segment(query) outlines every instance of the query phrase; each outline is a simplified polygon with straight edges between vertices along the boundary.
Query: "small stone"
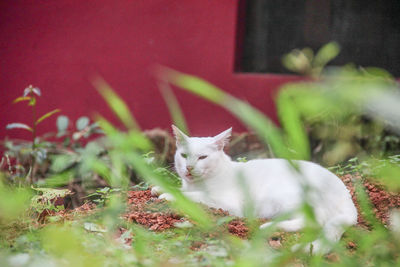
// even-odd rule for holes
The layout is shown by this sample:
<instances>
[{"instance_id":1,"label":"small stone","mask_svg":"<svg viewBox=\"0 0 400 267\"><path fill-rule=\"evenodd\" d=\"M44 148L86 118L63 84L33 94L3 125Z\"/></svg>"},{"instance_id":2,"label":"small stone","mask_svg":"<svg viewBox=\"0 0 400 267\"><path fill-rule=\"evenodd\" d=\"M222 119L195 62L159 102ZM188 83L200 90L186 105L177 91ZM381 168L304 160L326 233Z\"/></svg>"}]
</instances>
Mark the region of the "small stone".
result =
<instances>
[{"instance_id":1,"label":"small stone","mask_svg":"<svg viewBox=\"0 0 400 267\"><path fill-rule=\"evenodd\" d=\"M278 240L270 239L268 242L271 247L275 249L278 249L282 247L282 245L279 239Z\"/></svg>"},{"instance_id":2,"label":"small stone","mask_svg":"<svg viewBox=\"0 0 400 267\"><path fill-rule=\"evenodd\" d=\"M349 243L348 241L347 247L350 248L355 248L356 246L356 244L355 243L350 241Z\"/></svg>"}]
</instances>

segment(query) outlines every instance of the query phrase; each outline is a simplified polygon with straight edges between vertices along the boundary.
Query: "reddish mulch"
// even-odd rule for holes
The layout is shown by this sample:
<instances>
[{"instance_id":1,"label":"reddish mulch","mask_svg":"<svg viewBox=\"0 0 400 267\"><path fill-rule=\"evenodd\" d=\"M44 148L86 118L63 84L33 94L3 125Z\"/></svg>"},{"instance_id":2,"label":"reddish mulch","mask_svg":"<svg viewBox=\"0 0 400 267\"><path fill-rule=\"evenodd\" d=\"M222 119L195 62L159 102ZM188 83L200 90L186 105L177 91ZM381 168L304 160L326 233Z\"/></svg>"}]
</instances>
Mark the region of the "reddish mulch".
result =
<instances>
[{"instance_id":1,"label":"reddish mulch","mask_svg":"<svg viewBox=\"0 0 400 267\"><path fill-rule=\"evenodd\" d=\"M199 241L194 241L190 247L190 249L194 251L198 251L203 249L208 246L207 245L207 244L203 242Z\"/></svg>"},{"instance_id":2,"label":"reddish mulch","mask_svg":"<svg viewBox=\"0 0 400 267\"><path fill-rule=\"evenodd\" d=\"M97 206L93 203L91 202L87 202L85 203L79 207L74 209L75 212L81 213L85 213L93 211L96 207Z\"/></svg>"},{"instance_id":3,"label":"reddish mulch","mask_svg":"<svg viewBox=\"0 0 400 267\"><path fill-rule=\"evenodd\" d=\"M389 192L380 184L375 182L367 181L363 181L366 191L373 206L373 211L378 219L383 223L387 225L389 222L390 211L393 209L400 208L400 194ZM341 178L350 192L353 200L357 208L358 212L358 224L362 226L368 226L367 223L361 214L360 208L356 198L355 192L354 183L357 179L361 179L361 176L357 175L353 176L351 174L347 174L342 177Z\"/></svg>"},{"instance_id":4,"label":"reddish mulch","mask_svg":"<svg viewBox=\"0 0 400 267\"><path fill-rule=\"evenodd\" d=\"M166 229L173 228L175 223L180 222L182 222L181 218L182 217L176 214L166 214L158 212L154 213L148 212L133 212L126 215L124 216L129 220L127 221L136 222L149 228L149 230L156 231L161 231Z\"/></svg>"},{"instance_id":5,"label":"reddish mulch","mask_svg":"<svg viewBox=\"0 0 400 267\"><path fill-rule=\"evenodd\" d=\"M121 236L128 230L125 228L121 227L120 226L115 234L115 238L118 239L116 238L121 238ZM123 243L127 245L131 245L132 241L132 236L129 236L123 239Z\"/></svg>"},{"instance_id":6,"label":"reddish mulch","mask_svg":"<svg viewBox=\"0 0 400 267\"><path fill-rule=\"evenodd\" d=\"M178 222L182 222L182 216L171 212L157 212L148 211L149 206L159 203L163 203L165 201L160 200L156 197L152 196L150 188L149 190L137 191L130 191L127 193L128 197L128 204L130 204L129 211L123 216L129 221L138 223L149 228L149 230L156 231L160 231L171 228L175 227L174 224Z\"/></svg>"},{"instance_id":7,"label":"reddish mulch","mask_svg":"<svg viewBox=\"0 0 400 267\"><path fill-rule=\"evenodd\" d=\"M159 231L175 227L174 224L183 220L182 216L176 214L171 212L163 213L165 212L151 212L147 211L148 207L157 203L161 203L165 202L151 195L151 189L141 191L128 191L128 203L131 204L130 211L125 216L126 219L138 223L147 227L151 230ZM249 230L244 221L236 219L231 221L226 225L229 232L241 238L247 238ZM221 209L217 209L209 208L212 214L219 217L229 216L228 212Z\"/></svg>"},{"instance_id":8,"label":"reddish mulch","mask_svg":"<svg viewBox=\"0 0 400 267\"><path fill-rule=\"evenodd\" d=\"M146 203L148 201L152 199L158 199L151 195L151 191L149 188L148 190L138 191L128 191L127 195L128 199L128 204L138 205L142 205Z\"/></svg>"},{"instance_id":9,"label":"reddish mulch","mask_svg":"<svg viewBox=\"0 0 400 267\"><path fill-rule=\"evenodd\" d=\"M249 230L250 229L246 226L245 222L239 219L237 219L230 221L228 224L228 231L232 234L237 236L241 238L248 238Z\"/></svg>"},{"instance_id":10,"label":"reddish mulch","mask_svg":"<svg viewBox=\"0 0 400 267\"><path fill-rule=\"evenodd\" d=\"M209 208L210 211L213 215L218 216L229 216L229 212L226 211L220 208L219 209L213 208Z\"/></svg>"},{"instance_id":11,"label":"reddish mulch","mask_svg":"<svg viewBox=\"0 0 400 267\"><path fill-rule=\"evenodd\" d=\"M232 220L227 224L227 228L230 233L237 236L241 238L248 238L249 233L249 229L246 225L245 221L241 219L237 218L237 219ZM215 216L220 217L225 217L230 216L228 212L220 208L218 209L213 208L209 208L210 212Z\"/></svg>"}]
</instances>

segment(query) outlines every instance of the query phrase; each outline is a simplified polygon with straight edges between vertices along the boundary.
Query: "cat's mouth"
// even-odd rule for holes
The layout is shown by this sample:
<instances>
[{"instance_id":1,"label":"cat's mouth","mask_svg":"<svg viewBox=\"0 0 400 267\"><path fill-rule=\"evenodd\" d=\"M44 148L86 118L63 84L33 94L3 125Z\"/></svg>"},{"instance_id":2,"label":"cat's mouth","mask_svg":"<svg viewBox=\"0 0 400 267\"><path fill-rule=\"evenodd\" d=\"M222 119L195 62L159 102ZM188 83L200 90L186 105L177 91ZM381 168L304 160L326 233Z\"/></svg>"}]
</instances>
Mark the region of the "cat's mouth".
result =
<instances>
[{"instance_id":1,"label":"cat's mouth","mask_svg":"<svg viewBox=\"0 0 400 267\"><path fill-rule=\"evenodd\" d=\"M193 173L187 172L185 174L186 181L187 180L191 182L194 182L198 181L200 177L198 177L200 176Z\"/></svg>"},{"instance_id":2,"label":"cat's mouth","mask_svg":"<svg viewBox=\"0 0 400 267\"><path fill-rule=\"evenodd\" d=\"M186 178L190 180L193 180L194 179L193 175L189 172L186 172L185 175Z\"/></svg>"}]
</instances>

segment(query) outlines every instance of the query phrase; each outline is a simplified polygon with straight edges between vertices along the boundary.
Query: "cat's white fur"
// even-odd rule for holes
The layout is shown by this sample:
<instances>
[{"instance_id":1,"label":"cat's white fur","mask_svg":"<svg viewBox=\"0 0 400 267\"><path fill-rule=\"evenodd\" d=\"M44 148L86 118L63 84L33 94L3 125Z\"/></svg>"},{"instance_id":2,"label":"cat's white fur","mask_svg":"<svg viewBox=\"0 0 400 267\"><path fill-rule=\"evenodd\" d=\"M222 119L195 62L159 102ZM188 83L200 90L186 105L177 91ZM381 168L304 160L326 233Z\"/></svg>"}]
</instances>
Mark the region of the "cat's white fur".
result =
<instances>
[{"instance_id":1,"label":"cat's white fur","mask_svg":"<svg viewBox=\"0 0 400 267\"><path fill-rule=\"evenodd\" d=\"M304 218L299 209L306 199L313 208L317 221L322 228L326 239L332 242L337 242L341 237L346 226L354 225L357 221L357 211L348 190L340 179L328 170L314 163L306 161L295 161L299 169L297 172L285 159L259 159L246 162L234 162L222 150L229 140L231 133L231 128L214 137L188 137L176 127L172 126L176 138L177 150L175 156L175 167L177 172L182 179L182 192L189 198L196 202L200 202L211 207L220 208L229 211L231 215L244 216L246 202L251 198L256 216L262 218L274 218L280 215L288 213L292 215L290 219L278 222L276 226L285 231L299 231L305 226ZM314 253L327 253L329 249L322 240L317 240L312 243ZM171 199L171 195L164 193L159 198ZM272 223L266 223L260 228L269 227ZM306 194L303 188L309 188Z\"/></svg>"}]
</instances>

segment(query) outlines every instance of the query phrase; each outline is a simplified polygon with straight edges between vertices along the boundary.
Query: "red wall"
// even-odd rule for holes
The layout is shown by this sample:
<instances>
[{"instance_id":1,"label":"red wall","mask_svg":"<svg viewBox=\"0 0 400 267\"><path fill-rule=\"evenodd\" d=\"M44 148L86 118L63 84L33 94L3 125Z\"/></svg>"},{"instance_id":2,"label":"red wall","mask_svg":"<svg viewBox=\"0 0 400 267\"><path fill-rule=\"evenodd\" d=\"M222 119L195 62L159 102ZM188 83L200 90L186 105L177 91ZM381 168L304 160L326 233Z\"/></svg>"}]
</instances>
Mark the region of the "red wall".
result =
<instances>
[{"instance_id":1,"label":"red wall","mask_svg":"<svg viewBox=\"0 0 400 267\"><path fill-rule=\"evenodd\" d=\"M277 87L292 78L278 75L254 75L234 73L235 55L235 46L240 43L236 33L238 25L243 27L244 19L238 19L238 0L123 0L117 1L97 0L93 1L63 0L52 1L46 0L19 1L15 0L1 0L0 5L0 88L1 95L0 126L0 137L28 137L19 130L5 131L5 124L12 122L30 122L31 114L24 104L10 104L13 99L21 95L24 88L30 84L41 88L43 95L39 101L39 114L55 108L61 108L63 113L74 120L83 115L92 116L96 111L117 122L105 103L90 83L90 78L97 73L110 83L129 105L143 128L148 129L155 127L168 128L171 121L150 69L156 63L165 65L186 73L197 75L213 83L236 96L246 100L273 118L275 114L272 96ZM192 133L196 135L211 135L231 126L238 132L245 129L241 124L222 109L181 91L175 90L186 116ZM42 123L39 132L44 133L55 129L55 117Z\"/></svg>"}]
</instances>

